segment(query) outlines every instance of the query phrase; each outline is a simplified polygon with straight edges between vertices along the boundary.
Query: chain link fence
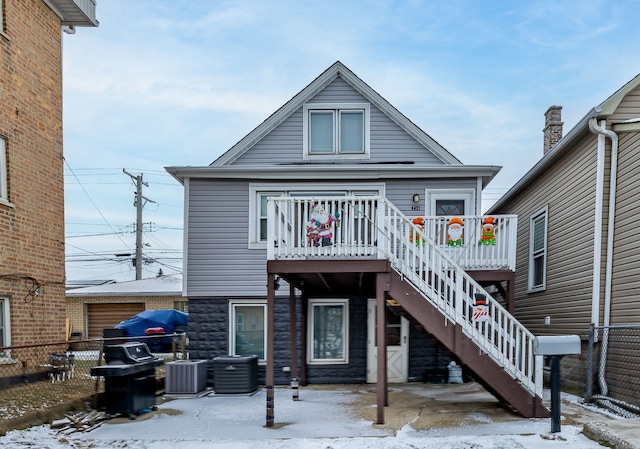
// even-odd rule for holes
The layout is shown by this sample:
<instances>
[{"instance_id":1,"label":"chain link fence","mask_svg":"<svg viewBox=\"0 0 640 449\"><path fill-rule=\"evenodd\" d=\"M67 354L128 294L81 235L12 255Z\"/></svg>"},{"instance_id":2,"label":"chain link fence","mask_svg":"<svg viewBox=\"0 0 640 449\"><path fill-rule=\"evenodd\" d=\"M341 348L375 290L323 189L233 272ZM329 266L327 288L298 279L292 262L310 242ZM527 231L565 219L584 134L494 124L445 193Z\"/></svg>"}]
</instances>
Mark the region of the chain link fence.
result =
<instances>
[{"instance_id":1,"label":"chain link fence","mask_svg":"<svg viewBox=\"0 0 640 449\"><path fill-rule=\"evenodd\" d=\"M102 349L104 345L123 343L121 337L69 341L47 344L0 347L0 415L5 422L32 413L41 413L79 401L91 401L96 399L98 394L104 390L103 378L91 376L90 372L93 367L104 364ZM167 362L187 358L185 334L158 335L125 340L143 342L154 349L154 355L162 358ZM156 368L156 376L159 380L165 377L165 365Z\"/></svg>"},{"instance_id":2,"label":"chain link fence","mask_svg":"<svg viewBox=\"0 0 640 449\"><path fill-rule=\"evenodd\" d=\"M606 327L592 326L590 330L586 368L587 373L586 384L585 401L595 403L625 417L632 418L640 417L640 376L638 376L638 363L640 359L640 325L629 325L625 326L610 326Z\"/></svg>"}]
</instances>

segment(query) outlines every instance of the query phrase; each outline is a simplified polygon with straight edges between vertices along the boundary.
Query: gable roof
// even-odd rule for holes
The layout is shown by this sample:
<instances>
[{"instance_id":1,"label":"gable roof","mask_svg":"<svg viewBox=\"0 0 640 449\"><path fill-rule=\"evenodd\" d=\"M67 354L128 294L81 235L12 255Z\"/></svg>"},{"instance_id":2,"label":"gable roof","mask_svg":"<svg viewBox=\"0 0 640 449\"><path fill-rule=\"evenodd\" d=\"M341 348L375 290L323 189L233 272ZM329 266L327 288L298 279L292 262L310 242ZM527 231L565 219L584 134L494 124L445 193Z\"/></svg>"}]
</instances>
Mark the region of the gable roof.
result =
<instances>
[{"instance_id":1,"label":"gable roof","mask_svg":"<svg viewBox=\"0 0 640 449\"><path fill-rule=\"evenodd\" d=\"M338 60L301 91L221 156L209 166L226 166L231 164L300 108L337 78L340 77L405 131L429 150L445 164L456 165L462 165L461 161L455 157L399 111Z\"/></svg>"},{"instance_id":2,"label":"gable roof","mask_svg":"<svg viewBox=\"0 0 640 449\"><path fill-rule=\"evenodd\" d=\"M589 121L594 118L597 119L605 119L613 114L616 110L625 96L640 85L640 73L634 77L634 78L619 89L597 106L593 108L565 135L519 180L487 211L488 214L493 213L498 213L501 207L502 207L522 191L533 181L539 177L555 164L558 160L571 151L577 142L589 133Z\"/></svg>"}]
</instances>

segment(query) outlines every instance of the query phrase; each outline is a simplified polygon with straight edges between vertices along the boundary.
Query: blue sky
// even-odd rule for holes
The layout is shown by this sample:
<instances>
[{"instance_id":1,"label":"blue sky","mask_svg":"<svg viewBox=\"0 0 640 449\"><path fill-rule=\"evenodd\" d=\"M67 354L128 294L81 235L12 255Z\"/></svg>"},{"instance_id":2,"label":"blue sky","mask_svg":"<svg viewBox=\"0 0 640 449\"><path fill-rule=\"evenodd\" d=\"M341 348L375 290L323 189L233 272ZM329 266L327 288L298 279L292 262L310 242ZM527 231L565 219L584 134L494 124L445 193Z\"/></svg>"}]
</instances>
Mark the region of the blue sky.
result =
<instances>
[{"instance_id":1,"label":"blue sky","mask_svg":"<svg viewBox=\"0 0 640 449\"><path fill-rule=\"evenodd\" d=\"M150 263L144 265L143 278L182 271L183 187L165 172L164 166L208 165L335 62L339 60L465 164L503 165L502 171L484 192L485 206L500 198L542 155L543 114L551 104L563 106L564 132L568 132L580 118L640 72L638 23L640 3L634 0L598 1L495 1L451 0L447 2L387 0L265 1L97 0L98 28L78 28L76 34L63 36L63 58L67 279L71 281L95 279L135 280L130 258L114 256L135 251L134 185L122 169L145 178L144 195L155 202L144 205L145 253Z\"/></svg>"}]
</instances>

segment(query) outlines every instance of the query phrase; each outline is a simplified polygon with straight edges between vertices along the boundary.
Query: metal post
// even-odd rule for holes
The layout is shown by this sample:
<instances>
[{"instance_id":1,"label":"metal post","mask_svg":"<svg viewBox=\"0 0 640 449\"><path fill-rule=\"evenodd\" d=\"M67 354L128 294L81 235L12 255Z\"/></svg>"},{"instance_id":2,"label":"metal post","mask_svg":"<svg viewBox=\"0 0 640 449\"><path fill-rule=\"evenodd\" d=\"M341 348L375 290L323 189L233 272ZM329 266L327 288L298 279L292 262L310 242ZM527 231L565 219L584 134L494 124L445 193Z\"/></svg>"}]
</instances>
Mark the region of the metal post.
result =
<instances>
[{"instance_id":1,"label":"metal post","mask_svg":"<svg viewBox=\"0 0 640 449\"><path fill-rule=\"evenodd\" d=\"M593 395L593 382L594 366L595 362L594 355L595 333L596 331L594 323L591 323L588 344L588 354L586 374L586 383L585 400L591 402Z\"/></svg>"},{"instance_id":2,"label":"metal post","mask_svg":"<svg viewBox=\"0 0 640 449\"><path fill-rule=\"evenodd\" d=\"M292 398L295 402L299 400L299 381L297 377L292 377L290 383L292 390Z\"/></svg>"},{"instance_id":3,"label":"metal post","mask_svg":"<svg viewBox=\"0 0 640 449\"><path fill-rule=\"evenodd\" d=\"M561 406L560 397L560 362L563 356L561 355L553 355L551 358L551 432L556 433L561 431L560 418L561 420L560 411Z\"/></svg>"}]
</instances>

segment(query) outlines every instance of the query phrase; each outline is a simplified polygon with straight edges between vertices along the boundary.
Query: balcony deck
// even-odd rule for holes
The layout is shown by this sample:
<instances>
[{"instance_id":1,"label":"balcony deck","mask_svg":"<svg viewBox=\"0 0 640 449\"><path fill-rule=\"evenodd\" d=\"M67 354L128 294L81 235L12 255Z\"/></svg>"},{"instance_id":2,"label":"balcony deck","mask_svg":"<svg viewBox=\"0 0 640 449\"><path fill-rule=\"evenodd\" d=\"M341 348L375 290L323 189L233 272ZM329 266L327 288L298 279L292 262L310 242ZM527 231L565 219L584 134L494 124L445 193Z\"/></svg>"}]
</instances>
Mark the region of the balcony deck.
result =
<instances>
[{"instance_id":1,"label":"balcony deck","mask_svg":"<svg viewBox=\"0 0 640 449\"><path fill-rule=\"evenodd\" d=\"M378 197L279 197L270 199L267 218L269 225L268 260L283 260L337 258L341 259L384 258L393 243L388 237L390 227L406 235L407 240L418 246L429 243L454 264L466 271L495 271L500 270L515 271L515 260L517 221L516 215L472 216L448 217L438 216L408 217L382 206Z\"/></svg>"}]
</instances>

